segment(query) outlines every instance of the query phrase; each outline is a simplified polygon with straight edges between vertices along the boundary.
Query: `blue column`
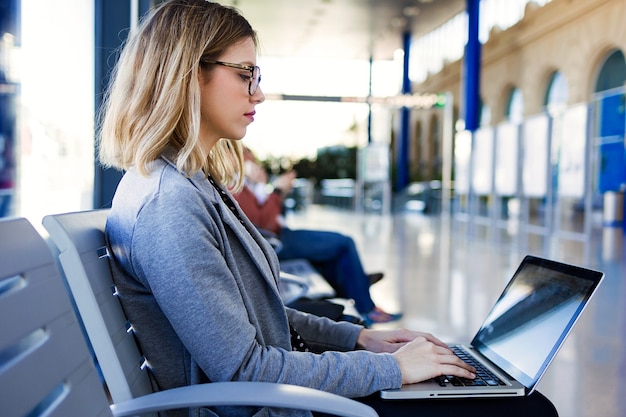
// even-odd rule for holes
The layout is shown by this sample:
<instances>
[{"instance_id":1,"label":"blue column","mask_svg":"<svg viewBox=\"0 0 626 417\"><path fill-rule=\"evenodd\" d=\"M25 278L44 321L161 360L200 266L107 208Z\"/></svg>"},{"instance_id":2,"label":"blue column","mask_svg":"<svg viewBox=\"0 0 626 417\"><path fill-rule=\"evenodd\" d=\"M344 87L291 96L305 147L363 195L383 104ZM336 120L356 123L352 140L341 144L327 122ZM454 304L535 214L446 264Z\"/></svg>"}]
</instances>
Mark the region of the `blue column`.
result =
<instances>
[{"instance_id":1,"label":"blue column","mask_svg":"<svg viewBox=\"0 0 626 417\"><path fill-rule=\"evenodd\" d=\"M129 33L131 18L131 11L129 2L94 0L95 38L95 102L96 115L100 111L104 94L109 82L110 73L118 58L118 49ZM95 152L94 195L93 202L94 208L103 208L110 207L113 195L122 176L122 172L112 169L103 169L97 161L97 151ZM140 16L149 11L151 2L147 0L139 0L138 4Z\"/></svg>"},{"instance_id":2,"label":"blue column","mask_svg":"<svg viewBox=\"0 0 626 417\"><path fill-rule=\"evenodd\" d=\"M400 110L400 128L397 140L396 153L396 190L401 191L408 185L409 179L409 150L410 128L410 109L403 106ZM403 35L403 45L404 55L402 81L402 94L412 94L411 82L409 76L409 66L411 39L411 33L406 31Z\"/></svg>"},{"instance_id":3,"label":"blue column","mask_svg":"<svg viewBox=\"0 0 626 417\"><path fill-rule=\"evenodd\" d=\"M465 128L470 131L474 131L480 126L480 82L481 60L481 45L479 39L479 28L480 0L467 0L468 28L468 41L465 49L465 53L463 65L463 78L462 82L464 95L461 113L465 121Z\"/></svg>"}]
</instances>

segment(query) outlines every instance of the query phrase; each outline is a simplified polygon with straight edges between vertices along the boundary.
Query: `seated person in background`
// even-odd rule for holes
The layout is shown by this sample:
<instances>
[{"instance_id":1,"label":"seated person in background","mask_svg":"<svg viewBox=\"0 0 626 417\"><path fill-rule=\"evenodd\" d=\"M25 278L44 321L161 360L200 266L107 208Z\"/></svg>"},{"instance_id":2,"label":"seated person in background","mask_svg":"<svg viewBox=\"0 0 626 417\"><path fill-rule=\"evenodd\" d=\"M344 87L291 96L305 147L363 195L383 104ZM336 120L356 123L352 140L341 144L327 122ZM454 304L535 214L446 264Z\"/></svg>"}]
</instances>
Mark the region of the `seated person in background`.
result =
<instances>
[{"instance_id":1,"label":"seated person in background","mask_svg":"<svg viewBox=\"0 0 626 417\"><path fill-rule=\"evenodd\" d=\"M284 197L291 191L296 173L291 171L277 177L273 182L273 187L268 185L268 174L248 148L244 150L244 171L245 179L243 189L234 196L244 212L255 226L276 235L282 243L278 256L280 260L305 259L312 263L335 289L340 297L354 299L356 308L367 324L390 322L400 318L402 314L390 314L375 305L370 294L370 285L383 277L381 273L367 275L364 270L353 238L336 232L304 229L294 230L286 227L282 214Z\"/></svg>"}]
</instances>

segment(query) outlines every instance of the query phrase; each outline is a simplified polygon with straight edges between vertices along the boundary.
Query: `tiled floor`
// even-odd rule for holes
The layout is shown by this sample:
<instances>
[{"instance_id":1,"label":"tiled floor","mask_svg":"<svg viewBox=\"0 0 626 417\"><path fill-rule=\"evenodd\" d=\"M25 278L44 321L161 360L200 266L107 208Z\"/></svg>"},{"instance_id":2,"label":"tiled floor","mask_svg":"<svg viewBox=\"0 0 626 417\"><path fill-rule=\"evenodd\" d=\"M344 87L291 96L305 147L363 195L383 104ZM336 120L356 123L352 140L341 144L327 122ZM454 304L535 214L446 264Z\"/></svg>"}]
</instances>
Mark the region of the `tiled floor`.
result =
<instances>
[{"instance_id":1,"label":"tiled floor","mask_svg":"<svg viewBox=\"0 0 626 417\"><path fill-rule=\"evenodd\" d=\"M582 240L559 238L543 239L523 233L510 233L504 229L492 230L484 226L474 226L458 219L444 216L427 216L415 211L390 215L368 214L313 205L286 218L292 228L330 229L350 234L358 244L366 271L385 271L385 279L372 287L372 295L376 303L390 312L401 311L405 314L399 325L415 329L429 331L446 341L467 341L475 331L525 254L531 254L604 271L606 275L604 282L537 388L552 400L562 417L617 417L626 415L626 357L622 344L626 336L626 251L622 242L623 232L605 231L596 227L590 238Z\"/></svg>"}]
</instances>

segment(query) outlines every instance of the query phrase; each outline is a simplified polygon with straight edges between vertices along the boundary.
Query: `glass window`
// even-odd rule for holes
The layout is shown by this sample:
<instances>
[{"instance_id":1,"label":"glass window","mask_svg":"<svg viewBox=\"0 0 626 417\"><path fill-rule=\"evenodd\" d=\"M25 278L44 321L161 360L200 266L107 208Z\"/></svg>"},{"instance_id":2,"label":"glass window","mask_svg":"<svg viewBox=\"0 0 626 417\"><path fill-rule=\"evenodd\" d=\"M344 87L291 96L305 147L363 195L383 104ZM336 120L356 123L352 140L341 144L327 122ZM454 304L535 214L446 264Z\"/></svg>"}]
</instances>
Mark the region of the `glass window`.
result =
<instances>
[{"instance_id":1,"label":"glass window","mask_svg":"<svg viewBox=\"0 0 626 417\"><path fill-rule=\"evenodd\" d=\"M19 16L19 4L13 0L12 2L2 2L0 8L0 217L11 216L14 212L16 185L16 154L18 146L17 121L17 111L19 100L19 94L18 53L20 41Z\"/></svg>"},{"instance_id":2,"label":"glass window","mask_svg":"<svg viewBox=\"0 0 626 417\"><path fill-rule=\"evenodd\" d=\"M524 108L523 96L519 88L514 87L510 91L509 96L505 110L505 116L509 121L517 123L521 123L523 118Z\"/></svg>"},{"instance_id":3,"label":"glass window","mask_svg":"<svg viewBox=\"0 0 626 417\"><path fill-rule=\"evenodd\" d=\"M413 82L419 83L424 81L430 73L436 73L441 70L446 61L451 62L461 59L464 53L464 47L467 42L468 22L467 12L463 11L433 30L413 40L411 48L411 54L410 77ZM482 0L480 4L480 16L479 41L486 44L494 27L505 30L519 22L524 16L527 5L531 2L538 6L543 6L552 0Z\"/></svg>"},{"instance_id":4,"label":"glass window","mask_svg":"<svg viewBox=\"0 0 626 417\"><path fill-rule=\"evenodd\" d=\"M610 54L603 65L597 80L595 92L600 92L623 86L626 80L626 61L624 55L621 51L617 50Z\"/></svg>"},{"instance_id":5,"label":"glass window","mask_svg":"<svg viewBox=\"0 0 626 417\"><path fill-rule=\"evenodd\" d=\"M42 216L52 213L92 208L93 203L94 143L94 35L93 3L80 0L62 0L51 2L42 2L38 0L21 0L22 43L20 52L20 70L21 98L19 135L20 143L18 155L16 214L30 219L33 224L40 225Z\"/></svg>"},{"instance_id":6,"label":"glass window","mask_svg":"<svg viewBox=\"0 0 626 417\"><path fill-rule=\"evenodd\" d=\"M568 87L566 79L560 71L555 71L551 76L549 80L548 87L546 91L545 105L548 112L552 115L562 112L566 107L568 99Z\"/></svg>"},{"instance_id":7,"label":"glass window","mask_svg":"<svg viewBox=\"0 0 626 417\"><path fill-rule=\"evenodd\" d=\"M480 103L480 126L482 127L489 126L491 123L491 110L490 106L486 104L481 100Z\"/></svg>"}]
</instances>

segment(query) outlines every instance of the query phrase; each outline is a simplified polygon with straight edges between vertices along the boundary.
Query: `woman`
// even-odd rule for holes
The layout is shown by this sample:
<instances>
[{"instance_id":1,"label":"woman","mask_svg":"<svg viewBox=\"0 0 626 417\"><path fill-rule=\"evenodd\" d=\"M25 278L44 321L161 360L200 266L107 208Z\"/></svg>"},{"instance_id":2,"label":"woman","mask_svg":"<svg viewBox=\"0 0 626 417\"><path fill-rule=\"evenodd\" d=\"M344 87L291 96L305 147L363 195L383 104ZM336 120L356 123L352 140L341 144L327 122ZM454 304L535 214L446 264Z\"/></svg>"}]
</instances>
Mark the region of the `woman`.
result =
<instances>
[{"instance_id":1,"label":"woman","mask_svg":"<svg viewBox=\"0 0 626 417\"><path fill-rule=\"evenodd\" d=\"M257 36L246 20L233 9L201 0L176 0L164 3L144 21L125 46L112 79L101 127L100 158L104 165L127 170L116 191L106 231L114 255L113 272L121 302L136 331L138 342L150 365L152 380L159 389L216 381L266 381L303 385L351 397L364 397L384 389L445 374L473 378L473 371L432 335L405 330L375 331L345 322L338 323L284 308L277 290L278 262L273 250L234 203L225 187L241 187L243 159L239 142L254 119L256 105L265 100L259 85L260 71L256 65ZM216 407L212 409L178 410L167 415L221 416L297 416L310 414L292 410Z\"/></svg>"}]
</instances>

